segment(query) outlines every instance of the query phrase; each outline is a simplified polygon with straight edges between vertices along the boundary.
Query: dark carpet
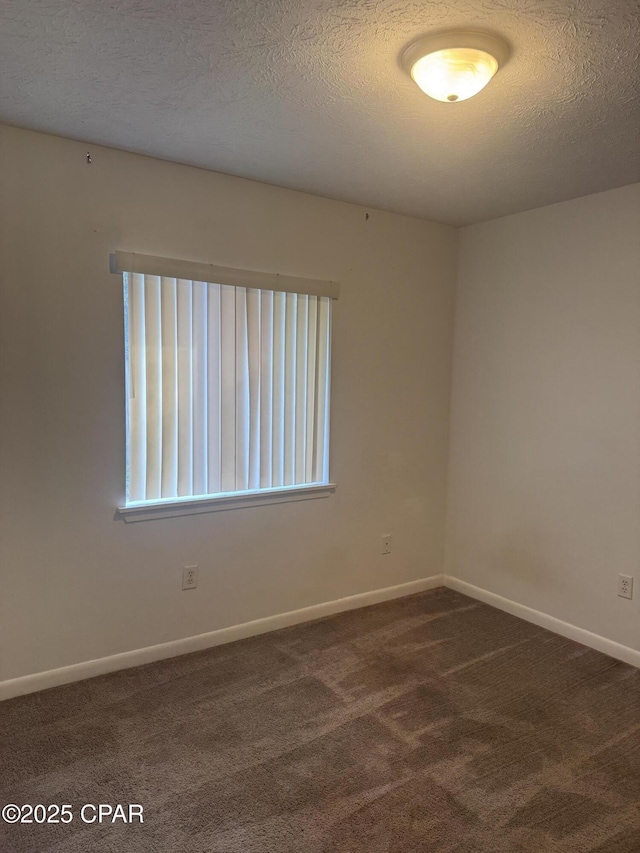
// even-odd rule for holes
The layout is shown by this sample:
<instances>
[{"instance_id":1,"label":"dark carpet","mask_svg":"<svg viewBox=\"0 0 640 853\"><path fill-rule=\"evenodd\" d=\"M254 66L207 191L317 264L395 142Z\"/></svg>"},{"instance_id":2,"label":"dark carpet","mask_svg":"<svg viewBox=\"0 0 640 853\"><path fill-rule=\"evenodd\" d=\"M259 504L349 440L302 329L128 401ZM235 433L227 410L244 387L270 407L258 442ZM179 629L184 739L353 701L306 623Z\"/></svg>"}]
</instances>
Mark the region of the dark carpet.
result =
<instances>
[{"instance_id":1,"label":"dark carpet","mask_svg":"<svg viewBox=\"0 0 640 853\"><path fill-rule=\"evenodd\" d=\"M600 853L640 852L640 671L452 591L440 589L197 653L1 703L2 758L0 804L71 804L74 820L67 824L1 825L1 853L141 853L294 853ZM142 804L144 824L82 824L78 810L84 804Z\"/></svg>"}]
</instances>

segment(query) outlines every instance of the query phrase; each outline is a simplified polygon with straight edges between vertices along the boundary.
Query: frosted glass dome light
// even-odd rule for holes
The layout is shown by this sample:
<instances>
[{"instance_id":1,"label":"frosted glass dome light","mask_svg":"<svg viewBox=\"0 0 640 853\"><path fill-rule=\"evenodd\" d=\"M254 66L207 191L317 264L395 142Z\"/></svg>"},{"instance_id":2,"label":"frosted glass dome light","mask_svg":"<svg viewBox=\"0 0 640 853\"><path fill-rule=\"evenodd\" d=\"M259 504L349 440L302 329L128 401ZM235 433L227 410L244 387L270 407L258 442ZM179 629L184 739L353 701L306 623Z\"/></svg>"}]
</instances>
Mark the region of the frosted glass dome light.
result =
<instances>
[{"instance_id":1,"label":"frosted glass dome light","mask_svg":"<svg viewBox=\"0 0 640 853\"><path fill-rule=\"evenodd\" d=\"M493 34L467 31L454 31L421 38L409 45L402 55L402 65L423 92L436 100L446 102L463 101L475 95L485 87L509 57L509 48L503 40Z\"/></svg>"}]
</instances>

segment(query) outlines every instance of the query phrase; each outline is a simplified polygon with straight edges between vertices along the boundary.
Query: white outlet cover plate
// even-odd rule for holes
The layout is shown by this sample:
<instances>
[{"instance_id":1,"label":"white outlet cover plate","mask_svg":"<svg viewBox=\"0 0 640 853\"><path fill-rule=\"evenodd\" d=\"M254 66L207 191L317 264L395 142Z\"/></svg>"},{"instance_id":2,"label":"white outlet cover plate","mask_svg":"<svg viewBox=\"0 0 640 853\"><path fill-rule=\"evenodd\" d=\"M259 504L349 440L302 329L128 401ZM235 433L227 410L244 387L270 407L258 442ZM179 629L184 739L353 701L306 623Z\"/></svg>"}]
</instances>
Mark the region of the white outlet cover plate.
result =
<instances>
[{"instance_id":1,"label":"white outlet cover plate","mask_svg":"<svg viewBox=\"0 0 640 853\"><path fill-rule=\"evenodd\" d=\"M198 580L198 565L192 565L183 567L182 588L184 590L188 590L197 588Z\"/></svg>"},{"instance_id":2,"label":"white outlet cover plate","mask_svg":"<svg viewBox=\"0 0 640 853\"><path fill-rule=\"evenodd\" d=\"M619 575L618 578L618 596L629 599L633 599L633 576Z\"/></svg>"}]
</instances>

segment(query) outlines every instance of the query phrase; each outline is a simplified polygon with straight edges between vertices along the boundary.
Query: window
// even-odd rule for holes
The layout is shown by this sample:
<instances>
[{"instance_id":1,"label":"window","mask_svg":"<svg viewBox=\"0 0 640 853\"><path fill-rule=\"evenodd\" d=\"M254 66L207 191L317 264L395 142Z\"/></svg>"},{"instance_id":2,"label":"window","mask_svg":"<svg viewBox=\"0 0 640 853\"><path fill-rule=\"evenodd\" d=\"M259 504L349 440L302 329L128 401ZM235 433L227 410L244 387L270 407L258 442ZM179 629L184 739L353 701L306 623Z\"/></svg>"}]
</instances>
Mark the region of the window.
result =
<instances>
[{"instance_id":1,"label":"window","mask_svg":"<svg viewBox=\"0 0 640 853\"><path fill-rule=\"evenodd\" d=\"M331 303L338 289L331 284L116 252L115 269L123 273L125 317L127 478L125 512L130 508L298 491L329 485L329 414Z\"/></svg>"}]
</instances>

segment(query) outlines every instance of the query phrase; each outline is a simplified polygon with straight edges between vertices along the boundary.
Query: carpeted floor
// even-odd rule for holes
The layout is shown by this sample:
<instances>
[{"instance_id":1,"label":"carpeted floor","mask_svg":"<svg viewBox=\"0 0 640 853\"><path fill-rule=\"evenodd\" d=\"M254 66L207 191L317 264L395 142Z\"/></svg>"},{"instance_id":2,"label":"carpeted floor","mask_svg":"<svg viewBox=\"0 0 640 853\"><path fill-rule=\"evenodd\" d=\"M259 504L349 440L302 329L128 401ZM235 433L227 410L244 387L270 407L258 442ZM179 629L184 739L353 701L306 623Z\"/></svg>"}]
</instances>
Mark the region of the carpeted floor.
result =
<instances>
[{"instance_id":1,"label":"carpeted floor","mask_svg":"<svg viewBox=\"0 0 640 853\"><path fill-rule=\"evenodd\" d=\"M68 825L0 825L1 853L319 853L638 853L640 849L640 671L449 590L440 589L183 657L11 700L0 705L1 752L0 803L72 804L75 818ZM83 803L143 804L144 825L82 824L78 810Z\"/></svg>"}]
</instances>

